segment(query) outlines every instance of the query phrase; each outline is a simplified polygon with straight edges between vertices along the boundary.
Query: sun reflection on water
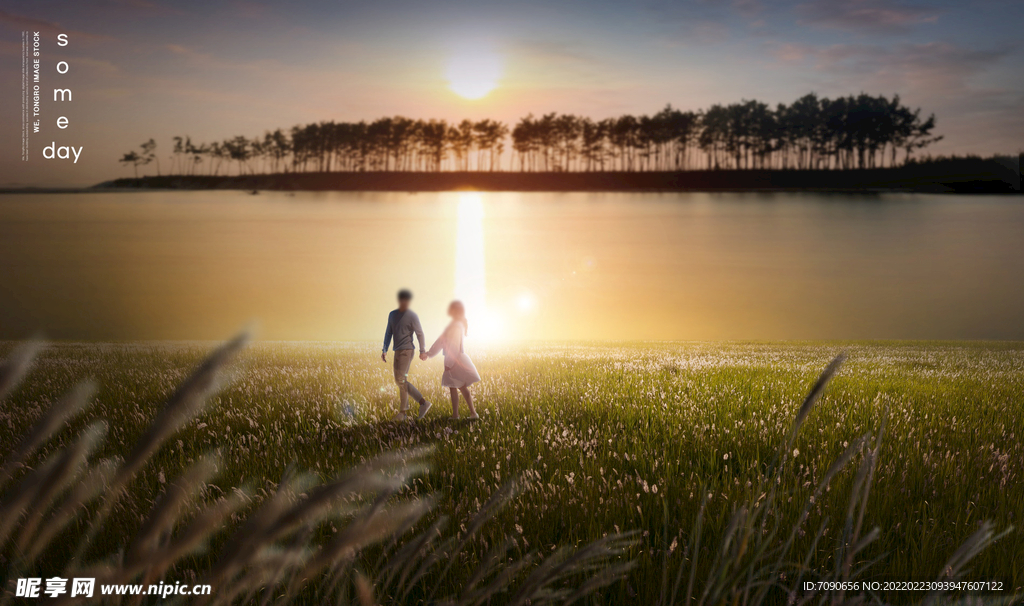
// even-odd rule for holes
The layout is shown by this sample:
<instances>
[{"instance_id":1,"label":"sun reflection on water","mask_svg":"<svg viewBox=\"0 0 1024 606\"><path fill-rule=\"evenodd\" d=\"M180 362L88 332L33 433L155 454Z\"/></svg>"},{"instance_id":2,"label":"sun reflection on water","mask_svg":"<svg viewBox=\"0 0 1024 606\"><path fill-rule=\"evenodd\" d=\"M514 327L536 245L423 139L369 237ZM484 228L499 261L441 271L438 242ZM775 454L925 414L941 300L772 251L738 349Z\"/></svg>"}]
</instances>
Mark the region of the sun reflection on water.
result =
<instances>
[{"instance_id":1,"label":"sun reflection on water","mask_svg":"<svg viewBox=\"0 0 1024 606\"><path fill-rule=\"evenodd\" d=\"M455 297L463 301L471 329L470 333L475 340L493 340L502 337L503 323L499 315L490 309L487 304L484 223L484 208L483 201L479 193L467 192L459 195L457 229L455 279Z\"/></svg>"}]
</instances>

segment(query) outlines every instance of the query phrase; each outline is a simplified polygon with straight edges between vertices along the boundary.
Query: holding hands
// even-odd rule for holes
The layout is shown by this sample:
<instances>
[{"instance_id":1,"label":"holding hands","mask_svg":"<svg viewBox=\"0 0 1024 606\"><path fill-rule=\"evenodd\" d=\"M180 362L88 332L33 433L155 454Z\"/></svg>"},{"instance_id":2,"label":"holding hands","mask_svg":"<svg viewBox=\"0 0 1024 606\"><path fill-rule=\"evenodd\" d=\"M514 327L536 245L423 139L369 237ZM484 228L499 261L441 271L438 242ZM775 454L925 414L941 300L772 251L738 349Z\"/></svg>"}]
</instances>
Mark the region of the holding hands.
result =
<instances>
[{"instance_id":1,"label":"holding hands","mask_svg":"<svg viewBox=\"0 0 1024 606\"><path fill-rule=\"evenodd\" d=\"M425 361L428 359L428 355L425 351L421 351L419 355L419 357L421 361Z\"/></svg>"}]
</instances>

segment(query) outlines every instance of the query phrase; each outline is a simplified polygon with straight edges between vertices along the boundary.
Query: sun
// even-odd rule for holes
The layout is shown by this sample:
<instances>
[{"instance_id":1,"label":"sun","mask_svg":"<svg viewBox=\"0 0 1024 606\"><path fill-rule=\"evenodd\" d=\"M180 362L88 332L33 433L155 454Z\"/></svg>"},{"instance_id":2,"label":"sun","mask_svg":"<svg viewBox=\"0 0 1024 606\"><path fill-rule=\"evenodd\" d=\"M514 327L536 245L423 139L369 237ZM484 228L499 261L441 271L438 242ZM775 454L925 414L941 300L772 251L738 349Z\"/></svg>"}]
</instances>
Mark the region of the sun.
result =
<instances>
[{"instance_id":1,"label":"sun","mask_svg":"<svg viewBox=\"0 0 1024 606\"><path fill-rule=\"evenodd\" d=\"M502 60L495 52L481 48L460 50L449 59L445 74L450 90L460 97L471 100L481 99L494 90L497 86L502 73Z\"/></svg>"}]
</instances>

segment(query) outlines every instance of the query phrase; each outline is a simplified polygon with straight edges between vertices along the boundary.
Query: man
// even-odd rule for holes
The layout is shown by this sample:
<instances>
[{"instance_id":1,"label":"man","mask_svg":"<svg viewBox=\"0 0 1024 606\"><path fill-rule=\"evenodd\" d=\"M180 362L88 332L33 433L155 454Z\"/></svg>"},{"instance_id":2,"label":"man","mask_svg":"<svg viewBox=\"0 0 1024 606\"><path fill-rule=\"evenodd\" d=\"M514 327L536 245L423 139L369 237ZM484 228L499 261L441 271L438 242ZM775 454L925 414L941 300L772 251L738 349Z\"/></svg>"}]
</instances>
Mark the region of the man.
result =
<instances>
[{"instance_id":1,"label":"man","mask_svg":"<svg viewBox=\"0 0 1024 606\"><path fill-rule=\"evenodd\" d=\"M399 390L400 402L400 410L394 420L399 421L408 420L409 395L419 403L418 419L422 419L432 406L413 385L409 384L407 378L415 351L413 335L418 339L421 352L426 351L424 334L418 317L410 308L412 294L409 290L403 289L398 292L398 308L389 314L383 345L381 360L386 363L388 348L394 338L394 377Z\"/></svg>"}]
</instances>

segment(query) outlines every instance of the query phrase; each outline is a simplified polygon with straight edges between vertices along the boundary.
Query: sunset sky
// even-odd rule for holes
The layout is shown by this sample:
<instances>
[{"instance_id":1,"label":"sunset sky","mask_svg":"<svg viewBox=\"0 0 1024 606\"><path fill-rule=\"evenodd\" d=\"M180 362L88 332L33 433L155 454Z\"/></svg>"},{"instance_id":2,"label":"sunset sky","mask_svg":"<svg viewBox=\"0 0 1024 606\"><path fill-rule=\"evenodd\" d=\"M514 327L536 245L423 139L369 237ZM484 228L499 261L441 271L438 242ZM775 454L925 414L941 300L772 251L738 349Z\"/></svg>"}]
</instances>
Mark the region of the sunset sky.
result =
<instances>
[{"instance_id":1,"label":"sunset sky","mask_svg":"<svg viewBox=\"0 0 1024 606\"><path fill-rule=\"evenodd\" d=\"M1024 3L1008 0L921 2L863 0L640 2L293 2L104 0L1 2L0 10L2 98L0 185L87 185L131 173L115 160L142 141L154 136L163 162L168 162L172 135L180 134L207 141L318 120L358 120L398 114L416 118L493 118L512 123L527 113L570 112L599 118L656 111L668 103L686 110L753 98L776 104L813 91L826 97L854 93L901 94L906 103L938 116L937 132L947 137L932 153L1017 153L1024 145L1024 52L1020 33ZM68 76L50 75L44 86L72 87L75 100L61 109L45 104L43 140L85 147L80 163L19 160L20 57L22 30L41 31L50 66L62 58L72 66ZM456 82L473 69L489 73L490 83ZM71 128L59 132L52 124L59 114L71 119ZM54 37L67 32L71 45L59 50Z\"/></svg>"}]
</instances>

